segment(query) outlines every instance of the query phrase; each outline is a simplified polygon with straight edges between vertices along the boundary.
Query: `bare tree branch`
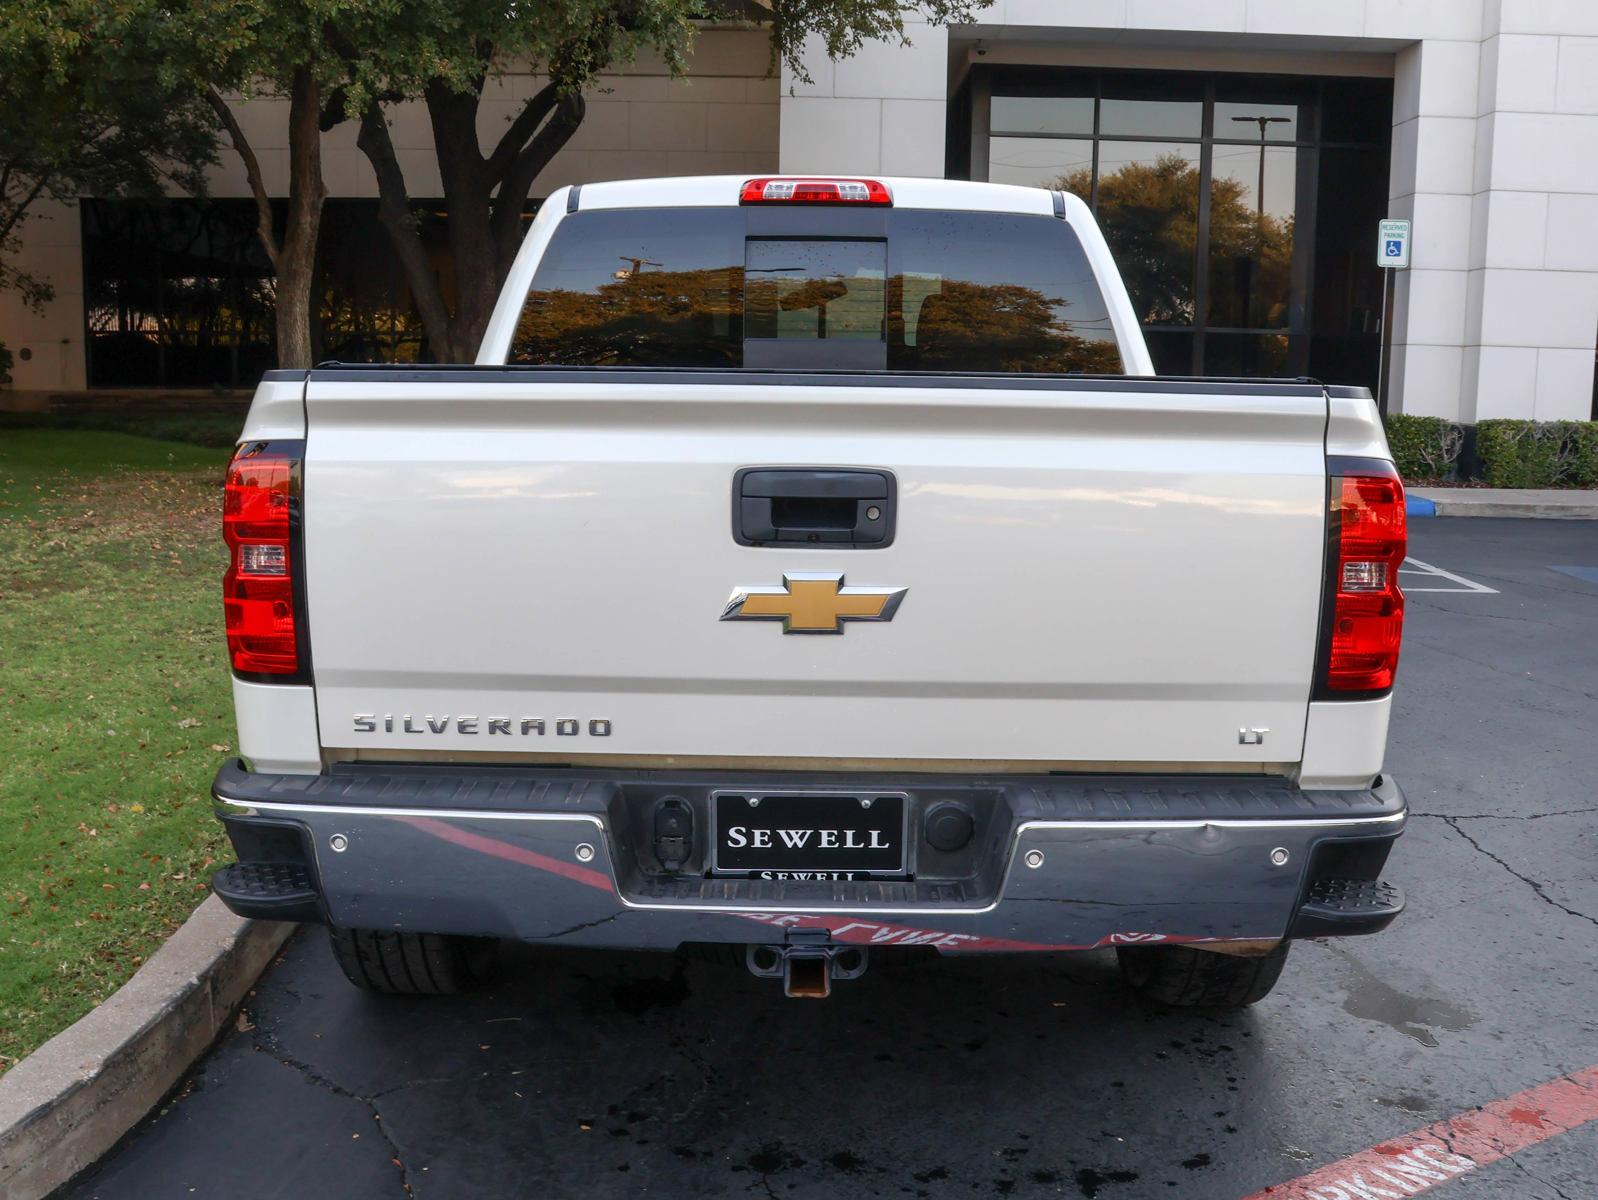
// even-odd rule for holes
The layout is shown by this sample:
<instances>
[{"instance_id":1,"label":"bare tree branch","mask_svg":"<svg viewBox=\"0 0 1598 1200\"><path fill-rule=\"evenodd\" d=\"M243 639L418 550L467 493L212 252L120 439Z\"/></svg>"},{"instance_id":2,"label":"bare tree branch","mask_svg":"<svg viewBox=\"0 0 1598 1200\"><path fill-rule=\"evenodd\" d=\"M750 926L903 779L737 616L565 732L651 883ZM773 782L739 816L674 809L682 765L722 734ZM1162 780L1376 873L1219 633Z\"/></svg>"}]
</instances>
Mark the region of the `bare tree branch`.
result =
<instances>
[{"instance_id":1,"label":"bare tree branch","mask_svg":"<svg viewBox=\"0 0 1598 1200\"><path fill-rule=\"evenodd\" d=\"M501 186L492 219L498 266L502 282L520 239L520 225L522 206L537 176L574 134L585 116L587 103L581 93L568 93L560 101L556 112L517 157Z\"/></svg>"},{"instance_id":2,"label":"bare tree branch","mask_svg":"<svg viewBox=\"0 0 1598 1200\"><path fill-rule=\"evenodd\" d=\"M487 168L490 178L497 183L501 183L516 161L519 153L560 99L559 86L552 82L547 84L529 100L501 137L487 160Z\"/></svg>"},{"instance_id":3,"label":"bare tree branch","mask_svg":"<svg viewBox=\"0 0 1598 1200\"><path fill-rule=\"evenodd\" d=\"M404 270L429 340L437 353L443 353L449 345L449 316L438 281L420 238L410 206L405 182L381 108L374 102L363 115L357 143L372 164L379 181L379 219L389 233Z\"/></svg>"},{"instance_id":4,"label":"bare tree branch","mask_svg":"<svg viewBox=\"0 0 1598 1200\"><path fill-rule=\"evenodd\" d=\"M28 213L28 209L44 190L48 177L42 175L19 203L13 207L4 224L0 224L0 245L4 244Z\"/></svg>"},{"instance_id":5,"label":"bare tree branch","mask_svg":"<svg viewBox=\"0 0 1598 1200\"><path fill-rule=\"evenodd\" d=\"M278 262L279 250L275 235L272 208L256 156L235 116L221 95L213 88L206 88L206 99L227 130L234 149L242 160L250 187L256 203L258 222L258 234L269 259L275 269Z\"/></svg>"}]
</instances>

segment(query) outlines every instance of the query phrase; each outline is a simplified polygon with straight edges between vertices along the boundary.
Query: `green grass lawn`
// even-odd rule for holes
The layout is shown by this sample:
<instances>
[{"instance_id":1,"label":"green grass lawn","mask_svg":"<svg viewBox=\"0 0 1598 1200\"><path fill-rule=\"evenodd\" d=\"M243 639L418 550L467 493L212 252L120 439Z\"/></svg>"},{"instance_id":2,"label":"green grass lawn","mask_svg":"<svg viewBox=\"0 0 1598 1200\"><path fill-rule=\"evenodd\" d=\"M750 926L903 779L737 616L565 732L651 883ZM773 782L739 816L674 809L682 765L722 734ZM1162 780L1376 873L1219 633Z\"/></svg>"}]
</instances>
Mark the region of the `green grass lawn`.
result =
<instances>
[{"instance_id":1,"label":"green grass lawn","mask_svg":"<svg viewBox=\"0 0 1598 1200\"><path fill-rule=\"evenodd\" d=\"M211 868L228 853L225 836L210 814L209 781L235 740L219 598L226 553L220 537L220 483L229 451L110 432L0 428L0 1071L82 1015L123 983L205 896Z\"/></svg>"}]
</instances>

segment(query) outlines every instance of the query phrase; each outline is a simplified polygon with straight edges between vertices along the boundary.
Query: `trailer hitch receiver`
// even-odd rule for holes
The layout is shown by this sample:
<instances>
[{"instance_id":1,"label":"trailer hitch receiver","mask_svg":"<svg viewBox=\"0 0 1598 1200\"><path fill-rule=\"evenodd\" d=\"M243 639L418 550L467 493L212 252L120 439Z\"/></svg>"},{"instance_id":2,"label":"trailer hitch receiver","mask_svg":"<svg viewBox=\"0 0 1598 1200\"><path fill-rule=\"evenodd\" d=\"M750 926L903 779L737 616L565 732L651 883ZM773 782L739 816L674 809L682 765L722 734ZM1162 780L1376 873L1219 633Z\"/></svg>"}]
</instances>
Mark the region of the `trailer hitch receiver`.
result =
<instances>
[{"instance_id":1,"label":"trailer hitch receiver","mask_svg":"<svg viewBox=\"0 0 1598 1200\"><path fill-rule=\"evenodd\" d=\"M790 930L790 941L784 944L752 944L746 948L746 963L751 973L760 978L782 979L786 996L797 998L825 998L830 996L832 981L856 979L866 971L868 955L866 948L832 943L821 938L795 937L811 932L804 930Z\"/></svg>"}]
</instances>

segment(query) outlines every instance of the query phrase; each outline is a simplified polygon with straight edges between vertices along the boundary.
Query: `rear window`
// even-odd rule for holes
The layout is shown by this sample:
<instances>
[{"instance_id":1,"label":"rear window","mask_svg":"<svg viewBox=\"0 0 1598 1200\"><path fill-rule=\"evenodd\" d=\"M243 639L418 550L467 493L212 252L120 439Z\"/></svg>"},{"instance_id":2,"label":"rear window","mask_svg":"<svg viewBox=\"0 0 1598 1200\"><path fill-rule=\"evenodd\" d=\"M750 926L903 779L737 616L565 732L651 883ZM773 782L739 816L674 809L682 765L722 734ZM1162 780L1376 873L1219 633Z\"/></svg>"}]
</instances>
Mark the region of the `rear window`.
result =
<instances>
[{"instance_id":1,"label":"rear window","mask_svg":"<svg viewBox=\"0 0 1598 1200\"><path fill-rule=\"evenodd\" d=\"M1068 224L1053 217L908 209L857 215L795 209L790 233L774 211L720 207L578 212L561 221L540 263L511 342L510 362L591 366L766 367L1115 374L1123 368L1104 300L1077 237Z\"/></svg>"}]
</instances>

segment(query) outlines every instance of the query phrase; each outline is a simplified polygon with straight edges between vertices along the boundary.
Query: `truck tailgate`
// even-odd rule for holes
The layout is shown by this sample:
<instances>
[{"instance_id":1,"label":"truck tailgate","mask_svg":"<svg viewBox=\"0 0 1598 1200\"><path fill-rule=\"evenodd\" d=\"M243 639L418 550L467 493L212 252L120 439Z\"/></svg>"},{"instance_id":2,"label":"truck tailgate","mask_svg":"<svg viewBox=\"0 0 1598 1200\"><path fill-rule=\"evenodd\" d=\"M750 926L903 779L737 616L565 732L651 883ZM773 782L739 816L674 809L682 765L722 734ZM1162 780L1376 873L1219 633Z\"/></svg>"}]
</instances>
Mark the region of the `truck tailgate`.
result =
<instances>
[{"instance_id":1,"label":"truck tailgate","mask_svg":"<svg viewBox=\"0 0 1598 1200\"><path fill-rule=\"evenodd\" d=\"M384 759L400 752L692 759L1094 765L1211 764L1252 767L1298 761L1311 688L1324 556L1326 396L1318 386L1113 381L671 373L399 370L313 374L308 384L304 528L312 664L323 747ZM872 468L897 479L897 531L891 545L878 548L740 546L732 534L733 475L746 466ZM792 636L777 622L720 620L734 591L775 587L797 574L844 574L845 586L905 590L890 622L844 622L839 636ZM1240 730L1268 731L1241 745Z\"/></svg>"}]
</instances>

